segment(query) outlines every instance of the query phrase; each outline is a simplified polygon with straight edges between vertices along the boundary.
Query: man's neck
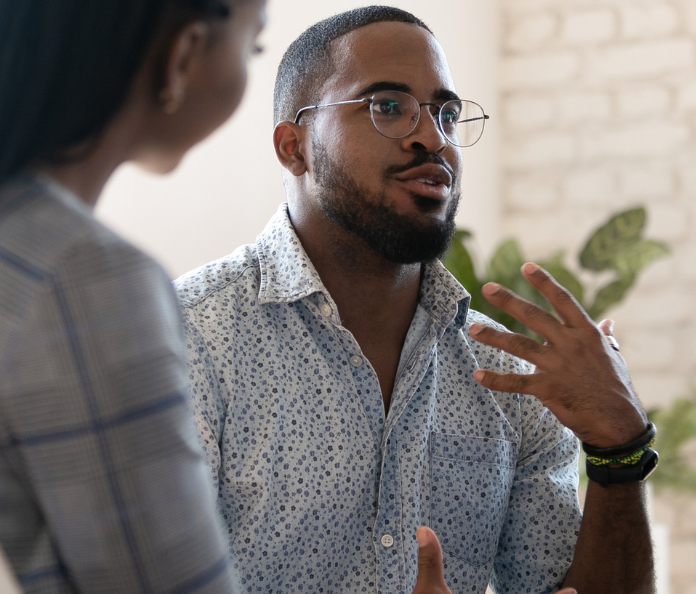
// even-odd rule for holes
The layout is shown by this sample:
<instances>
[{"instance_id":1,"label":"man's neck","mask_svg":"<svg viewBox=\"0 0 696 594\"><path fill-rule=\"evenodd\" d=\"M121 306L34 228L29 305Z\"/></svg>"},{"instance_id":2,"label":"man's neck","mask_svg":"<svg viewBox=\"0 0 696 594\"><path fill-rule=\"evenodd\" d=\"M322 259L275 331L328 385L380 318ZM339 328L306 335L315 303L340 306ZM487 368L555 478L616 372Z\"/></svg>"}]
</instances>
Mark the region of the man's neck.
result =
<instances>
[{"instance_id":1,"label":"man's neck","mask_svg":"<svg viewBox=\"0 0 696 594\"><path fill-rule=\"evenodd\" d=\"M406 265L388 262L369 248L362 239L346 232L328 220L320 225L304 225L301 216L295 218L291 207L290 217L304 248L315 267L324 285L337 306L343 326L351 332L377 373L386 410L388 410L402 348L418 303L422 265L418 263Z\"/></svg>"}]
</instances>

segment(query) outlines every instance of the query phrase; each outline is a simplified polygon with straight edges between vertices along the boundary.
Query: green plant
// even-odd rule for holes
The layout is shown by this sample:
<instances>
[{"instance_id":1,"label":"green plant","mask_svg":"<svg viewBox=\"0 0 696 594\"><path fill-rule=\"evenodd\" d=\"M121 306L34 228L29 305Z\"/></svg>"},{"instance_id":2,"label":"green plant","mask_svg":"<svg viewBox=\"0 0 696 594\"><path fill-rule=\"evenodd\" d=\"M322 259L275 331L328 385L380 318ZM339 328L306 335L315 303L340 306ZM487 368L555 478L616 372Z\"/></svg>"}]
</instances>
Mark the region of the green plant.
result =
<instances>
[{"instance_id":1,"label":"green plant","mask_svg":"<svg viewBox=\"0 0 696 594\"><path fill-rule=\"evenodd\" d=\"M649 412L649 418L657 427L658 431L655 447L660 456L659 466L651 481L658 490L665 489L687 492L696 492L696 465L690 462L684 452L684 446L689 442L696 439L696 386L689 397L675 400L668 408L656 409Z\"/></svg>"},{"instance_id":2,"label":"green plant","mask_svg":"<svg viewBox=\"0 0 696 594\"><path fill-rule=\"evenodd\" d=\"M591 292L577 276L564 265L565 252L559 251L546 259L537 262L569 290L593 319L598 320L607 309L621 302L628 291L634 284L640 271L653 261L670 253L668 247L660 242L642 237L646 222L645 208L637 207L616 214L593 232L578 256L579 266L597 279L609 272L611 276L610 280L595 290ZM473 260L464 242L472 236L467 230L457 230L450 249L443 259L443 263L467 289L472 297L471 307L487 315L513 331L532 336L531 332L510 316L492 306L481 296L480 291L484 283L492 281L504 285L526 299L550 311L548 304L522 277L520 269L525 261L517 241L510 239L502 243L494 253L483 276L477 275Z\"/></svg>"}]
</instances>

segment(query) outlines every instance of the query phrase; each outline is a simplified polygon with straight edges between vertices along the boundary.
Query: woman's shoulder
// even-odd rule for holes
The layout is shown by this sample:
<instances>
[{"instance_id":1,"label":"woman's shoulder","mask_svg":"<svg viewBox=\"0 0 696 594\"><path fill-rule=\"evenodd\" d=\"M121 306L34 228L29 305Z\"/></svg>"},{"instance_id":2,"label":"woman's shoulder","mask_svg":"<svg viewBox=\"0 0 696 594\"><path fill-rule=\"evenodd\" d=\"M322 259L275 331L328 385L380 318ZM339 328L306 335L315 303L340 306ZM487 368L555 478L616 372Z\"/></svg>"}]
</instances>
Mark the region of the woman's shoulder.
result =
<instances>
[{"instance_id":1,"label":"woman's shoulder","mask_svg":"<svg viewBox=\"0 0 696 594\"><path fill-rule=\"evenodd\" d=\"M69 268L77 266L87 273L115 273L122 267L131 268L135 266L161 269L152 259L96 219L89 207L67 192L34 176L24 174L0 186L0 271L4 253L6 265L22 262L25 268L34 272L35 277L54 277Z\"/></svg>"}]
</instances>

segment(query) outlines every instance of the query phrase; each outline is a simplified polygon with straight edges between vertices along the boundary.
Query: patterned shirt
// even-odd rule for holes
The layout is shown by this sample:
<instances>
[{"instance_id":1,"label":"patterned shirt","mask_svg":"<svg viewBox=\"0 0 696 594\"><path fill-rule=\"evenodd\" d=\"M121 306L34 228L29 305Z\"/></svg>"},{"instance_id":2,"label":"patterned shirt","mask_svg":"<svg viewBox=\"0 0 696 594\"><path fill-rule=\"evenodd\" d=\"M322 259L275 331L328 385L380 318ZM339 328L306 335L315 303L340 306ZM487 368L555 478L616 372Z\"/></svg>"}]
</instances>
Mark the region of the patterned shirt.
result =
<instances>
[{"instance_id":1,"label":"patterned shirt","mask_svg":"<svg viewBox=\"0 0 696 594\"><path fill-rule=\"evenodd\" d=\"M0 542L25 592L46 594L75 592L230 593L234 580L198 443L186 401L185 350L176 300L165 273L153 261L99 224L84 203L54 184L24 174L0 187Z\"/></svg>"},{"instance_id":2,"label":"patterned shirt","mask_svg":"<svg viewBox=\"0 0 696 594\"><path fill-rule=\"evenodd\" d=\"M438 261L425 265L418 307L404 343L389 410L386 416L377 375L350 332L341 325L339 313L295 233L283 205L253 245L248 245L175 281L183 305L190 360L190 377L198 429L218 493L218 504L244 593L412 592L417 574L416 528L426 524L434 529L443 547L447 583L453 592L484 592L489 579L496 592L553 592L561 584L572 560L580 519L577 498L577 440L536 398L519 394L491 393L471 378L479 366L504 372L527 372L528 364L470 339L469 324L490 320L468 308L469 295Z\"/></svg>"}]
</instances>

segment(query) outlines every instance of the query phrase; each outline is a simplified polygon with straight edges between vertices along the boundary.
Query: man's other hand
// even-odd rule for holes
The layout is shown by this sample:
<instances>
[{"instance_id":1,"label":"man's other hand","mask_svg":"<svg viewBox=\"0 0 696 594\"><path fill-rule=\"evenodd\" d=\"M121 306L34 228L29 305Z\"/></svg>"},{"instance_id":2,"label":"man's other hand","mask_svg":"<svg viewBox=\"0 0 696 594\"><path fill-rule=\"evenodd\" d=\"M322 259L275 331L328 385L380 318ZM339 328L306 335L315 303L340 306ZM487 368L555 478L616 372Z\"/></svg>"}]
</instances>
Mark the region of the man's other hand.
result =
<instances>
[{"instance_id":1,"label":"man's other hand","mask_svg":"<svg viewBox=\"0 0 696 594\"><path fill-rule=\"evenodd\" d=\"M443 572L443 563L442 552L437 537L431 529L426 527L420 527L416 532L416 537L419 545L418 564L418 575L413 594L451 594L451 593L445 582Z\"/></svg>"},{"instance_id":2,"label":"man's other hand","mask_svg":"<svg viewBox=\"0 0 696 594\"><path fill-rule=\"evenodd\" d=\"M445 582L443 572L443 561L442 554L438 539L431 529L423 526L416 531L416 535L419 547L418 564L418 575L413 594L452 594ZM578 594L573 588L565 588L555 594Z\"/></svg>"}]
</instances>

